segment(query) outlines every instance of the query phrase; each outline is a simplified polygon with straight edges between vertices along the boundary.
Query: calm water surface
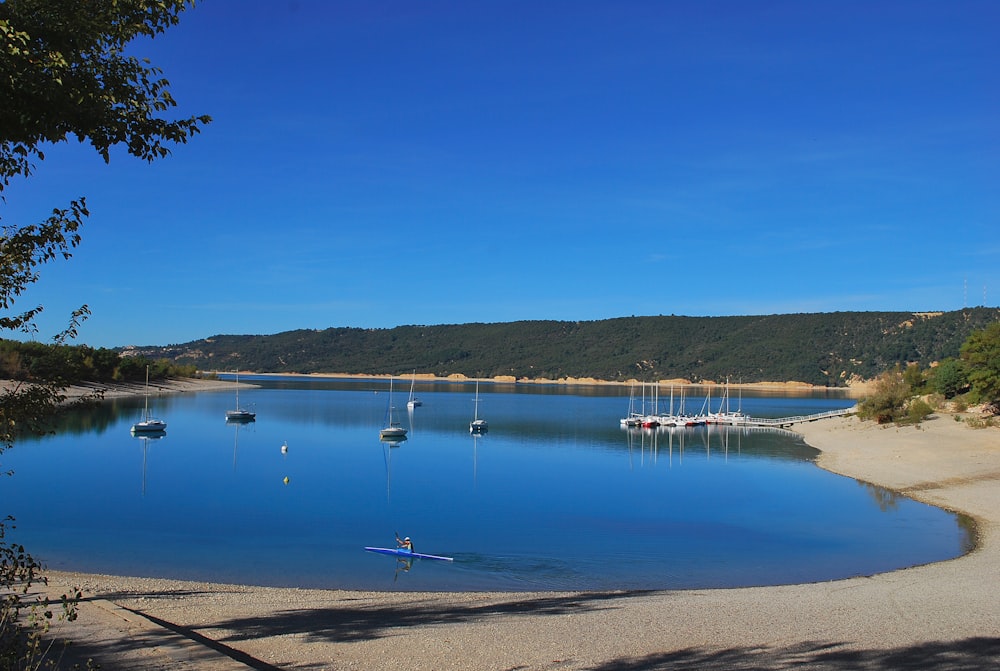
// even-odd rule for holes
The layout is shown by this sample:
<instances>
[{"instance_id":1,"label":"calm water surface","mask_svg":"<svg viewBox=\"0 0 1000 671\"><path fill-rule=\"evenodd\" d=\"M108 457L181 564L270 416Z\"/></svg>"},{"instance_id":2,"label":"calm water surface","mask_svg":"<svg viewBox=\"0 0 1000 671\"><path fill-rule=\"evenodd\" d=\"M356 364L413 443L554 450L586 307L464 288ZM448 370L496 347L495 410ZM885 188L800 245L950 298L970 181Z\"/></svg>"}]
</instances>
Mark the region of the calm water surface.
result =
<instances>
[{"instance_id":1,"label":"calm water surface","mask_svg":"<svg viewBox=\"0 0 1000 671\"><path fill-rule=\"evenodd\" d=\"M471 384L418 382L415 391L424 404L407 413L408 380L397 380L392 399L409 438L395 447L378 440L388 404L388 382L242 377L259 388L243 388L240 403L257 411L258 421L244 425L226 424L223 413L235 405L232 392L151 397L151 409L169 424L164 438L138 439L129 434L143 399L107 401L95 410L70 417L55 436L22 442L1 457L17 474L2 481L6 510L18 519L12 537L53 569L284 586L411 590L517 590L694 588L797 583L870 574L959 556L971 546L966 523L953 514L817 468L814 451L791 433L705 427L683 430L624 430L618 423L629 407L628 388L482 384L479 413L491 423L487 435L469 435L475 387ZM728 401L750 415L777 417L807 414L853 405L848 399L825 396L746 396ZM363 551L364 546L393 546L395 532L413 537L418 551L454 557L453 563L418 560L410 565ZM705 399L687 398L687 410L699 410Z\"/></svg>"}]
</instances>

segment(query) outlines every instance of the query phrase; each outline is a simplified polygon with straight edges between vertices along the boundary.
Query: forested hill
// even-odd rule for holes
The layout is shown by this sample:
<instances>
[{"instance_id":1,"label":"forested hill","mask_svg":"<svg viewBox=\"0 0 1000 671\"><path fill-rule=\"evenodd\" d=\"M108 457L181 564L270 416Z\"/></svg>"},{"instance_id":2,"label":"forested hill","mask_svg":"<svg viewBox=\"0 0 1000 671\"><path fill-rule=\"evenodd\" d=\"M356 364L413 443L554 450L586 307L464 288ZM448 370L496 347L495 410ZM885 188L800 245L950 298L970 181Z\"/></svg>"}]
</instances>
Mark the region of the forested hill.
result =
<instances>
[{"instance_id":1,"label":"forested hill","mask_svg":"<svg viewBox=\"0 0 1000 671\"><path fill-rule=\"evenodd\" d=\"M441 376L540 378L589 377L608 380L687 379L691 381L795 381L841 387L852 377L870 378L898 363L919 363L924 367L948 357L955 357L970 333L1000 319L1000 308L972 308L944 313L856 312L724 317L632 317L583 322L533 321L426 326L401 326L389 329L337 328L289 331L270 335L222 335L175 346L126 348L123 352L167 359L204 370L248 370L262 372L392 374L430 373Z\"/></svg>"}]
</instances>

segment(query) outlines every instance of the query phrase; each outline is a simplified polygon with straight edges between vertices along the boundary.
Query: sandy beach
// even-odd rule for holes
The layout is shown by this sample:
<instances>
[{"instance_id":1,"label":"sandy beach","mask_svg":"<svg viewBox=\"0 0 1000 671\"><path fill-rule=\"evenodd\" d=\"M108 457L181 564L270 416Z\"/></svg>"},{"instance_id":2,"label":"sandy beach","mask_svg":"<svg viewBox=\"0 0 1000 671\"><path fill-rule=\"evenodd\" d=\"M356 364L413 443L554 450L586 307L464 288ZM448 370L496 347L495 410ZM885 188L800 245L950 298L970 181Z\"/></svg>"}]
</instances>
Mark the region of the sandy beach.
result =
<instances>
[{"instance_id":1,"label":"sandy beach","mask_svg":"<svg viewBox=\"0 0 1000 671\"><path fill-rule=\"evenodd\" d=\"M171 378L173 379L151 381L148 388L149 395L154 396L209 391L230 390L235 388L236 382L225 380L190 378ZM148 391L144 383L116 383L112 384L94 383L69 386L61 393L70 401L99 394L101 398L107 400L128 397L141 397ZM0 379L0 391L15 389L21 384L12 380ZM241 382L240 388L252 386Z\"/></svg>"},{"instance_id":2,"label":"sandy beach","mask_svg":"<svg viewBox=\"0 0 1000 671\"><path fill-rule=\"evenodd\" d=\"M79 621L56 626L56 633L71 639L74 658L95 657L105 669L579 669L610 670L705 668L740 669L1000 669L1000 540L1000 428L972 429L948 415L934 416L917 427L881 427L852 418L835 418L797 426L807 442L821 450L820 467L971 516L978 526L978 545L973 552L955 560L866 577L804 585L690 591L527 593L387 593L266 588L50 572L49 594L56 596L75 585L85 590Z\"/></svg>"}]
</instances>

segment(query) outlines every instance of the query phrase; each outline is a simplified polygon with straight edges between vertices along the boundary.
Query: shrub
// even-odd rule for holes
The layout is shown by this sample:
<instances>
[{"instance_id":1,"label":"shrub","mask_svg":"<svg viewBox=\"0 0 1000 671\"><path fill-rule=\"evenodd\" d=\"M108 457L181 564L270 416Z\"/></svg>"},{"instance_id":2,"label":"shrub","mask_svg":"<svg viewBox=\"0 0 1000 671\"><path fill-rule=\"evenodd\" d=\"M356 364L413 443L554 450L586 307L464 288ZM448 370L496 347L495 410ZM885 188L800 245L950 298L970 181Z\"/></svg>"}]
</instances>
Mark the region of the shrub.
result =
<instances>
[{"instance_id":1,"label":"shrub","mask_svg":"<svg viewBox=\"0 0 1000 671\"><path fill-rule=\"evenodd\" d=\"M998 424L996 417L970 417L966 419L966 424L971 428L978 429L989 428L997 426Z\"/></svg>"},{"instance_id":2,"label":"shrub","mask_svg":"<svg viewBox=\"0 0 1000 671\"><path fill-rule=\"evenodd\" d=\"M918 398L911 401L907 410L907 417L909 422L914 423L919 423L933 413L933 409L928 403L923 400Z\"/></svg>"},{"instance_id":3,"label":"shrub","mask_svg":"<svg viewBox=\"0 0 1000 671\"><path fill-rule=\"evenodd\" d=\"M959 359L950 358L943 361L933 369L931 384L934 389L946 398L951 398L968 390L970 386L964 363Z\"/></svg>"},{"instance_id":4,"label":"shrub","mask_svg":"<svg viewBox=\"0 0 1000 671\"><path fill-rule=\"evenodd\" d=\"M873 419L878 423L883 424L898 421L903 417L907 402L910 397L910 390L904 379L902 372L898 367L881 375L875 380L872 395L861 400L858 405L858 415L862 420Z\"/></svg>"},{"instance_id":5,"label":"shrub","mask_svg":"<svg viewBox=\"0 0 1000 671\"><path fill-rule=\"evenodd\" d=\"M937 393L928 394L925 398L925 400L935 411L945 407L945 398L941 394Z\"/></svg>"}]
</instances>

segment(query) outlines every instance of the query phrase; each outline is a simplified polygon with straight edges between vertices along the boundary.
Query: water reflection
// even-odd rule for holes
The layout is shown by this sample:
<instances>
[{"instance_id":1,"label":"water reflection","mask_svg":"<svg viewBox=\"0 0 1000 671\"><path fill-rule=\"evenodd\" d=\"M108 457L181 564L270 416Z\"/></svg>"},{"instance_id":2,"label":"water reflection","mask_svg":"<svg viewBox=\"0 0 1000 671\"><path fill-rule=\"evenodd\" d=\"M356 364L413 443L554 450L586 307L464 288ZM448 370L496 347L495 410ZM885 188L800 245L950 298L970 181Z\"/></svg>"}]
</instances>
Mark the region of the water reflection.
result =
<instances>
[{"instance_id":1,"label":"water reflection","mask_svg":"<svg viewBox=\"0 0 1000 671\"><path fill-rule=\"evenodd\" d=\"M255 416L248 416L241 415L237 416L226 416L225 425L234 427L233 471L235 471L237 466L237 459L239 443L239 434L241 430L254 425L256 421Z\"/></svg>"},{"instance_id":2,"label":"water reflection","mask_svg":"<svg viewBox=\"0 0 1000 671\"><path fill-rule=\"evenodd\" d=\"M473 445L473 485L477 485L478 475L478 444L480 440L484 439L486 432L481 432L473 431L471 434Z\"/></svg>"},{"instance_id":3,"label":"water reflection","mask_svg":"<svg viewBox=\"0 0 1000 671\"><path fill-rule=\"evenodd\" d=\"M399 436L395 437L380 437L380 443L382 447L386 477L386 502L389 503L391 499L391 466L393 451L399 449L402 445L408 439L407 436Z\"/></svg>"},{"instance_id":4,"label":"water reflection","mask_svg":"<svg viewBox=\"0 0 1000 671\"><path fill-rule=\"evenodd\" d=\"M220 422L233 397L228 391L150 398L151 406L171 405L170 449L160 451L144 436L142 506L135 506L134 445L127 429L143 402L110 401L29 450L11 450L19 475L8 483L12 507L43 487L69 491L81 477L103 496L83 497L68 515L57 500L17 511L26 540L41 543L44 554L69 568L82 557L98 572L133 571L170 577L365 589L391 586L387 564L358 556L368 540L402 527L458 560L448 572L429 564L407 574L398 589L580 589L724 586L822 580L950 557L959 543L953 518L900 497L880 507L850 480L821 471L812 465L817 452L785 430L711 425L677 429L624 429L618 424L625 402L612 395L572 395L563 387L502 393L493 385L480 386L497 433L469 435L474 384L462 383L420 390L425 405L409 413L409 439L373 442L383 421L386 396L369 381L348 383L340 390L323 381L311 384L243 386L239 397L262 409L264 421L245 423ZM754 401L743 396L755 416L787 416L831 409L829 399ZM585 537L587 556L566 556ZM67 530L86 528L86 538Z\"/></svg>"},{"instance_id":5,"label":"water reflection","mask_svg":"<svg viewBox=\"0 0 1000 671\"><path fill-rule=\"evenodd\" d=\"M408 405L407 407L408 429L408 433L412 436L415 430L415 411L413 406Z\"/></svg>"},{"instance_id":6,"label":"water reflection","mask_svg":"<svg viewBox=\"0 0 1000 671\"><path fill-rule=\"evenodd\" d=\"M402 557L396 559L396 570L395 568L393 583L397 582L400 573L408 573L412 568L414 559L410 558L400 558Z\"/></svg>"},{"instance_id":7,"label":"water reflection","mask_svg":"<svg viewBox=\"0 0 1000 671\"><path fill-rule=\"evenodd\" d=\"M141 489L141 495L145 498L146 490L146 480L149 443L162 440L166 435L166 431L150 431L146 432L141 432L132 434L133 438L141 441L142 447L142 466Z\"/></svg>"},{"instance_id":8,"label":"water reflection","mask_svg":"<svg viewBox=\"0 0 1000 671\"><path fill-rule=\"evenodd\" d=\"M857 481L859 485L866 490L875 502L879 509L885 512L897 510L900 497L897 493L878 485L861 481Z\"/></svg>"},{"instance_id":9,"label":"water reflection","mask_svg":"<svg viewBox=\"0 0 1000 671\"><path fill-rule=\"evenodd\" d=\"M804 443L800 434L782 428L772 427L738 426L708 424L694 427L655 427L621 426L620 431L626 434L626 447L630 456L637 448L642 460L648 448L650 457L655 461L661 450L665 448L672 464L675 447L679 465L683 463L686 450L704 455L705 459L713 459L713 454L726 460L733 456L744 456L744 440L747 445L746 456L780 459L797 458L813 460L818 452ZM799 446L790 453L789 443Z\"/></svg>"}]
</instances>

